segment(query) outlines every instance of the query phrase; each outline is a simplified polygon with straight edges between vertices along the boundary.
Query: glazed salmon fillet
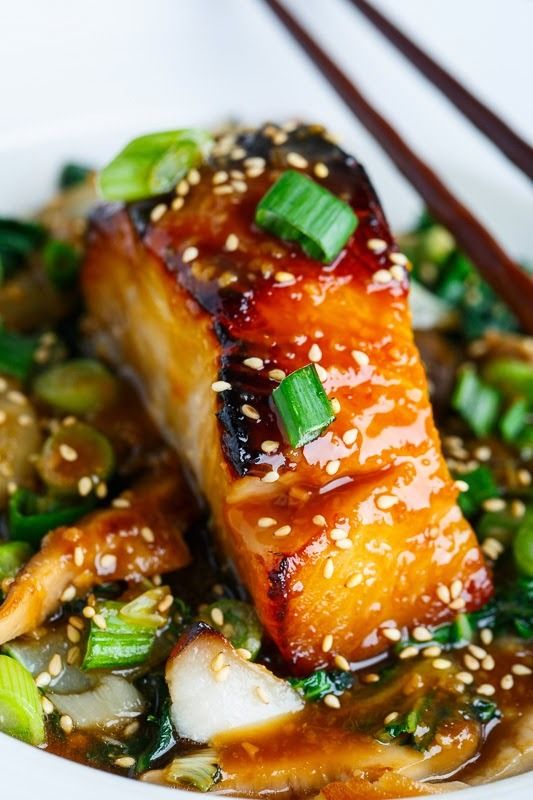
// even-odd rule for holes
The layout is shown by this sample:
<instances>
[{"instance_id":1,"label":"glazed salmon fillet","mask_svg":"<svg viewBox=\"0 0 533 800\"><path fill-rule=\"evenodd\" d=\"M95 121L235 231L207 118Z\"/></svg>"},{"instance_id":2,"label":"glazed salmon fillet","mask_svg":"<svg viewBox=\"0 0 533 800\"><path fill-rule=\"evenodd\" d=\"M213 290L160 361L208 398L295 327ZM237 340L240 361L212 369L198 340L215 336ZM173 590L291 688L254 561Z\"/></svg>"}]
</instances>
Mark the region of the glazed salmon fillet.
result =
<instances>
[{"instance_id":1,"label":"glazed salmon fillet","mask_svg":"<svg viewBox=\"0 0 533 800\"><path fill-rule=\"evenodd\" d=\"M195 484L209 504L218 543L248 589L266 629L293 670L299 673L344 659L357 662L388 648L395 635L387 629L447 621L459 612L478 608L492 594L491 579L471 528L457 507L457 490L444 461L432 415L425 373L413 340L408 302L409 283L405 257L397 251L378 201L362 166L340 149L319 126L300 126L289 132L271 125L221 137L205 165L178 185L176 195L126 205L103 205L92 215L82 281L92 324L107 355L134 379L154 420L181 456ZM360 224L335 262L326 266L304 255L300 248L259 230L253 221L257 204L276 179L288 168L302 171L353 206ZM318 438L299 449L284 441L271 399L280 378L313 361L335 410L335 420Z\"/></svg>"}]
</instances>

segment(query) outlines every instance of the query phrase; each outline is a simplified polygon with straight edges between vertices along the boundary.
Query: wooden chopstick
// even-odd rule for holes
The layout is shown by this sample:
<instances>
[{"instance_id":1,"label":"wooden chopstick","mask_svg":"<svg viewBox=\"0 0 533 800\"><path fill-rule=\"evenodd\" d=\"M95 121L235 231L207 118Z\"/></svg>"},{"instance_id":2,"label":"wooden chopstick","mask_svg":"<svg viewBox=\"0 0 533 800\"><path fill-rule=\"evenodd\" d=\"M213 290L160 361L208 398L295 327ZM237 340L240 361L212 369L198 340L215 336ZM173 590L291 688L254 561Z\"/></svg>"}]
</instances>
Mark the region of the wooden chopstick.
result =
<instances>
[{"instance_id":1,"label":"wooden chopstick","mask_svg":"<svg viewBox=\"0 0 533 800\"><path fill-rule=\"evenodd\" d=\"M366 0L349 0L353 5L433 84L486 136L520 169L531 179L533 179L533 148L513 130L496 114L476 97L385 16Z\"/></svg>"},{"instance_id":2,"label":"wooden chopstick","mask_svg":"<svg viewBox=\"0 0 533 800\"><path fill-rule=\"evenodd\" d=\"M267 4L308 55L357 118L376 139L400 171L419 193L432 215L452 232L460 246L476 265L483 276L516 314L525 330L533 335L533 279L512 260L492 236L468 209L453 195L436 174L403 140L382 115L378 113L349 78L297 21L277 0L264 0Z\"/></svg>"}]
</instances>

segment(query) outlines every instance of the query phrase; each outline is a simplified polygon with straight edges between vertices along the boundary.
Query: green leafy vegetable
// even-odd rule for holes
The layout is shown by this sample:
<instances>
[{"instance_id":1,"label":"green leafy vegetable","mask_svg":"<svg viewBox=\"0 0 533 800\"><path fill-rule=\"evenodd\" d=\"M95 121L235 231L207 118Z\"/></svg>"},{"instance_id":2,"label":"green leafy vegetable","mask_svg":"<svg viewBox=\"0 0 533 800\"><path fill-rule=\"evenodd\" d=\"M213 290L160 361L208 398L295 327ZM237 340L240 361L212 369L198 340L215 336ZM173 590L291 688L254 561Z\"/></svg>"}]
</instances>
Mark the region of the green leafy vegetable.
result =
<instances>
[{"instance_id":1,"label":"green leafy vegetable","mask_svg":"<svg viewBox=\"0 0 533 800\"><path fill-rule=\"evenodd\" d=\"M533 404L533 364L516 359L508 358L491 359L483 368L483 379L492 386L495 387L504 394L513 398L520 396L524 397L528 403Z\"/></svg>"},{"instance_id":2,"label":"green leafy vegetable","mask_svg":"<svg viewBox=\"0 0 533 800\"><path fill-rule=\"evenodd\" d=\"M452 407L458 412L476 435L480 437L488 435L494 428L500 410L501 398L498 391L481 380L473 367L465 366L460 370L451 400Z\"/></svg>"},{"instance_id":3,"label":"green leafy vegetable","mask_svg":"<svg viewBox=\"0 0 533 800\"><path fill-rule=\"evenodd\" d=\"M196 129L183 129L172 131L150 134L133 139L99 174L99 182L101 193L106 200L115 200L130 201L146 198L172 190L179 180L184 177L191 168L199 166L212 142L211 136L207 132Z\"/></svg>"},{"instance_id":4,"label":"green leafy vegetable","mask_svg":"<svg viewBox=\"0 0 533 800\"><path fill-rule=\"evenodd\" d=\"M212 627L221 632L231 643L236 648L242 648L249 651L252 659L256 658L261 647L263 633L261 625L254 609L250 604L234 599L223 598L204 609L200 615L200 619L206 622ZM223 625L219 624L213 620L212 612L215 608L220 610L223 615Z\"/></svg>"},{"instance_id":5,"label":"green leafy vegetable","mask_svg":"<svg viewBox=\"0 0 533 800\"><path fill-rule=\"evenodd\" d=\"M29 376L34 366L34 355L39 341L37 337L25 336L21 334L7 331L0 324L0 372L12 376L21 380L26 380Z\"/></svg>"},{"instance_id":6,"label":"green leafy vegetable","mask_svg":"<svg viewBox=\"0 0 533 800\"><path fill-rule=\"evenodd\" d=\"M93 413L109 406L116 400L118 393L118 385L117 380L105 366L97 361L89 359L75 359L54 366L39 375L34 384L34 391L37 397L51 406L63 412L73 414L84 414Z\"/></svg>"},{"instance_id":7,"label":"green leafy vegetable","mask_svg":"<svg viewBox=\"0 0 533 800\"><path fill-rule=\"evenodd\" d=\"M170 751L175 745L177 740L172 721L170 711L170 698L166 697L162 704L157 717L148 717L148 721L152 723L155 727L152 735L148 744L137 759L136 771L139 774L151 768L156 762Z\"/></svg>"},{"instance_id":8,"label":"green leafy vegetable","mask_svg":"<svg viewBox=\"0 0 533 800\"><path fill-rule=\"evenodd\" d=\"M43 245L47 237L45 229L36 223L22 221L6 218L0 218L0 285L18 269L24 265L29 256Z\"/></svg>"},{"instance_id":9,"label":"green leafy vegetable","mask_svg":"<svg viewBox=\"0 0 533 800\"><path fill-rule=\"evenodd\" d=\"M349 205L303 174L290 170L283 173L261 200L257 207L255 218L257 225L284 240L298 242L307 255L325 263L331 263L339 254L358 225L358 218Z\"/></svg>"},{"instance_id":10,"label":"green leafy vegetable","mask_svg":"<svg viewBox=\"0 0 533 800\"><path fill-rule=\"evenodd\" d=\"M32 547L26 541L9 541L0 543L0 581L15 576L19 570L29 559L33 553Z\"/></svg>"},{"instance_id":11,"label":"green leafy vegetable","mask_svg":"<svg viewBox=\"0 0 533 800\"><path fill-rule=\"evenodd\" d=\"M33 745L41 745L45 739L43 715L39 692L31 675L23 666L13 659L5 655L0 655L0 727L1 731Z\"/></svg>"},{"instance_id":12,"label":"green leafy vegetable","mask_svg":"<svg viewBox=\"0 0 533 800\"><path fill-rule=\"evenodd\" d=\"M335 419L331 404L322 385L315 366L311 364L292 373L282 380L278 387L272 393L273 400L282 422L285 433L290 444L294 447L300 447L317 438Z\"/></svg>"},{"instance_id":13,"label":"green leafy vegetable","mask_svg":"<svg viewBox=\"0 0 533 800\"><path fill-rule=\"evenodd\" d=\"M91 173L93 171L88 167L74 163L66 163L63 167L60 173L58 183L60 189L67 189L83 183Z\"/></svg>"},{"instance_id":14,"label":"green leafy vegetable","mask_svg":"<svg viewBox=\"0 0 533 800\"><path fill-rule=\"evenodd\" d=\"M466 473L461 473L456 476L468 484L468 490L465 492L461 492L458 498L458 503L465 515L470 518L476 514L480 509L484 501L493 497L497 497L500 493L491 470L486 465L482 465Z\"/></svg>"},{"instance_id":15,"label":"green leafy vegetable","mask_svg":"<svg viewBox=\"0 0 533 800\"><path fill-rule=\"evenodd\" d=\"M309 701L319 701L329 694L340 695L352 686L353 680L351 673L345 671L335 670L327 671L322 669L314 672L304 678L289 678L289 683Z\"/></svg>"},{"instance_id":16,"label":"green leafy vegetable","mask_svg":"<svg viewBox=\"0 0 533 800\"><path fill-rule=\"evenodd\" d=\"M82 665L84 669L115 669L135 666L141 664L149 658L156 636L156 631L153 626L143 626L129 621L120 614L125 604L117 601L107 601L97 606L97 624L92 620L87 643L87 648ZM100 620L104 620L105 628L99 626Z\"/></svg>"},{"instance_id":17,"label":"green leafy vegetable","mask_svg":"<svg viewBox=\"0 0 533 800\"><path fill-rule=\"evenodd\" d=\"M42 497L31 491L20 487L10 498L8 510L8 521L10 533L12 537L37 546L44 535L57 527L72 524L90 511L94 506L94 500L90 499L68 505L56 498Z\"/></svg>"},{"instance_id":18,"label":"green leafy vegetable","mask_svg":"<svg viewBox=\"0 0 533 800\"><path fill-rule=\"evenodd\" d=\"M169 766L164 771L165 778L168 783L178 786L185 786L201 792L208 792L220 778L221 774L217 762L217 755L214 749L206 748L173 759Z\"/></svg>"},{"instance_id":19,"label":"green leafy vegetable","mask_svg":"<svg viewBox=\"0 0 533 800\"><path fill-rule=\"evenodd\" d=\"M66 242L54 239L50 239L45 245L42 252L43 263L49 280L59 289L67 289L72 287L76 282L78 277L81 261L80 255L74 247Z\"/></svg>"}]
</instances>

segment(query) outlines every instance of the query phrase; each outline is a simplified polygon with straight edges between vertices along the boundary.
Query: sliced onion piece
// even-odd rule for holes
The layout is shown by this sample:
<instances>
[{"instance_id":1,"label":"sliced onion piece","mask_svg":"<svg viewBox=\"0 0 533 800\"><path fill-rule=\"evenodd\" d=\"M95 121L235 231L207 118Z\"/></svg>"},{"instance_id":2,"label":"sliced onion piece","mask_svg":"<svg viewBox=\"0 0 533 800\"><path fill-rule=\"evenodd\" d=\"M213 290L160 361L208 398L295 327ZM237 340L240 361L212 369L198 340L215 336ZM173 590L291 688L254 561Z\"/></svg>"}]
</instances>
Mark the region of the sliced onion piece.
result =
<instances>
[{"instance_id":1,"label":"sliced onion piece","mask_svg":"<svg viewBox=\"0 0 533 800\"><path fill-rule=\"evenodd\" d=\"M85 729L104 728L108 729L117 727L140 715L144 709L144 702L140 693L124 678L114 675L104 675L95 687L79 694L71 694L65 695L53 692L47 694L49 698L59 712L71 717L75 727Z\"/></svg>"}]
</instances>

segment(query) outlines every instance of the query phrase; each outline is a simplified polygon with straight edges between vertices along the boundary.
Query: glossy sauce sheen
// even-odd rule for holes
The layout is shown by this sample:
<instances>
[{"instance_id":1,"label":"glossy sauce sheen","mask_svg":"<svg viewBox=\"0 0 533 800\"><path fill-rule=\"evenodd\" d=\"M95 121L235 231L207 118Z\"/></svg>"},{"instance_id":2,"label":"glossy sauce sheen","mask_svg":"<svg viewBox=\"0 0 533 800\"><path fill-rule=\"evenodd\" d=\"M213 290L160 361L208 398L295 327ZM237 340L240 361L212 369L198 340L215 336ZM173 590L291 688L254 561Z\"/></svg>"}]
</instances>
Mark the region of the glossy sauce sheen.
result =
<instances>
[{"instance_id":1,"label":"glossy sauce sheen","mask_svg":"<svg viewBox=\"0 0 533 800\"><path fill-rule=\"evenodd\" d=\"M389 268L395 247L377 199L362 167L326 138L317 126L299 128L274 145L270 127L238 137L233 155L214 156L197 185L191 186L181 210L168 210L157 223L149 222L152 203L103 207L92 218L83 280L87 303L97 325L109 331L109 355L133 372L154 418L183 457L210 504L223 549L233 559L267 629L287 661L299 672L332 662L337 654L356 662L390 646L382 627L441 622L458 613L439 597L439 587L460 579L463 608L475 609L491 595L491 581L471 529L456 505L456 492L443 459L430 408L424 372L412 338L407 300L408 283L405 271L385 285L372 279L377 270ZM255 207L270 185L286 168L293 168L291 152L306 158L310 175L316 163L326 164L330 174L320 182L352 205L360 221L355 234L334 263L325 267L303 255L300 249L259 231L254 223ZM319 439L296 451L284 443L271 403L271 368L290 372L308 363L311 345L320 347L320 364L328 371L324 389L341 404L336 420ZM246 172L246 158L264 157L268 168L256 177L232 178L243 185L229 194L214 193L213 176L218 170ZM386 251L376 256L367 243L376 237L387 242ZM218 395L209 389L213 381L226 380L233 388ZM344 550L331 535L334 529L344 531L351 545ZM279 450L268 455L260 448L265 439L280 442ZM255 370L242 364L250 356L264 360L263 370ZM238 237L238 248L230 253L225 244L230 233ZM355 428L356 443L346 446L341 436ZM257 525L260 517L272 517L276 523L267 529ZM327 579L323 572L328 558L333 560L334 573ZM252 420L241 409L248 403L260 417ZM380 508L382 495L393 496L394 506ZM190 246L199 250L192 262L182 257ZM273 469L280 479L270 484L261 479ZM291 529L286 538L276 537L274 532L287 524ZM278 279L280 271L294 276L288 283ZM316 515L324 516L326 524L316 524ZM331 634L331 648L323 645Z\"/></svg>"}]
</instances>

